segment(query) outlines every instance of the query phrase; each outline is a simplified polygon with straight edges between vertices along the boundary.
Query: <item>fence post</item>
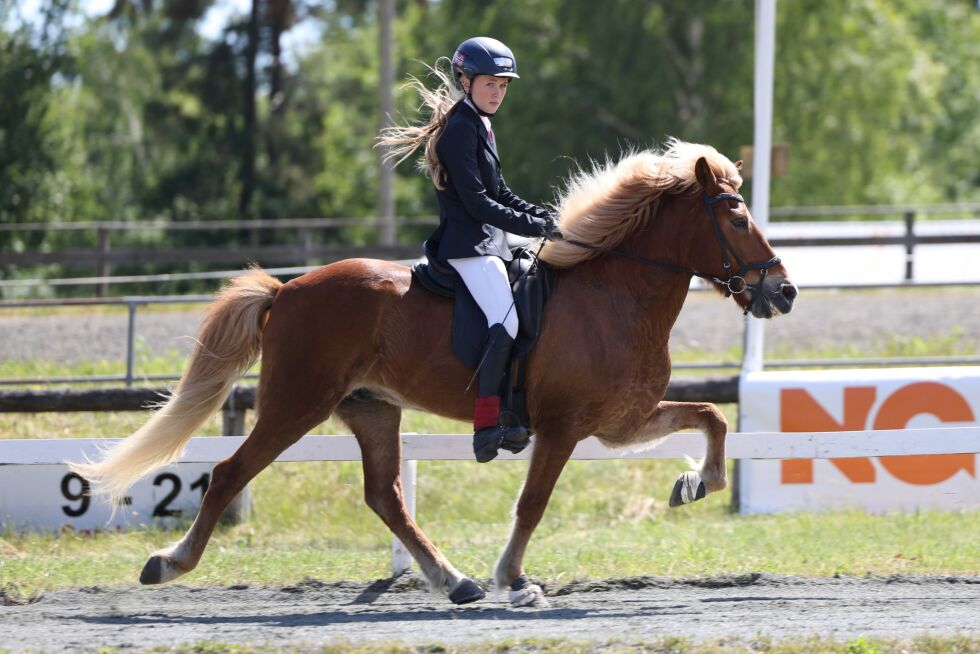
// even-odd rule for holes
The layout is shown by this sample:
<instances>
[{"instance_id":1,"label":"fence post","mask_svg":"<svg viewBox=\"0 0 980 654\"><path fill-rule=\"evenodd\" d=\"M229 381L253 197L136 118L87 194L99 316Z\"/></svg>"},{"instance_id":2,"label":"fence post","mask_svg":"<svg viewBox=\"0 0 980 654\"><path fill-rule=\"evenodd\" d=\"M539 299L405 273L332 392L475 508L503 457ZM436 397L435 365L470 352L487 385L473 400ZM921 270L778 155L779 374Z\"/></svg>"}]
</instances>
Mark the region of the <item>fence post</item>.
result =
<instances>
[{"instance_id":1,"label":"fence post","mask_svg":"<svg viewBox=\"0 0 980 654\"><path fill-rule=\"evenodd\" d=\"M97 241L98 255L96 271L96 276L102 278L106 278L109 273L108 255L111 247L110 242L110 230L106 227L100 226L97 231ZM108 296L109 281L102 280L97 287L97 296L102 297Z\"/></svg>"},{"instance_id":2,"label":"fence post","mask_svg":"<svg viewBox=\"0 0 980 654\"><path fill-rule=\"evenodd\" d=\"M910 282L914 280L914 231L915 211L909 211L904 214L905 230L906 263L905 270L905 281Z\"/></svg>"},{"instance_id":3,"label":"fence post","mask_svg":"<svg viewBox=\"0 0 980 654\"><path fill-rule=\"evenodd\" d=\"M238 394L240 389L234 385L222 410L223 424L222 436L238 436L245 435L245 421L246 409L239 404ZM250 487L246 486L232 501L222 515L221 520L227 523L236 524L248 520L251 508L251 500Z\"/></svg>"},{"instance_id":4,"label":"fence post","mask_svg":"<svg viewBox=\"0 0 980 654\"><path fill-rule=\"evenodd\" d=\"M134 379L135 338L135 323L137 306L137 302L127 299L128 317L127 347L126 360L126 376L125 383L127 387L132 387Z\"/></svg>"},{"instance_id":5,"label":"fence post","mask_svg":"<svg viewBox=\"0 0 980 654\"><path fill-rule=\"evenodd\" d=\"M414 520L416 509L417 460L407 460L402 462L401 469L401 482L404 499L410 517ZM414 559L399 539L395 538L392 544L392 568L393 576L397 576L410 570Z\"/></svg>"},{"instance_id":6,"label":"fence post","mask_svg":"<svg viewBox=\"0 0 980 654\"><path fill-rule=\"evenodd\" d=\"M316 265L312 255L313 249L313 236L312 229L308 227L303 227L299 229L300 244L302 249L302 255L301 259L306 266Z\"/></svg>"},{"instance_id":7,"label":"fence post","mask_svg":"<svg viewBox=\"0 0 980 654\"><path fill-rule=\"evenodd\" d=\"M223 428L222 435L227 436L240 436L244 435L245 409L238 406L238 397L239 387L234 385L222 410L223 420Z\"/></svg>"}]
</instances>

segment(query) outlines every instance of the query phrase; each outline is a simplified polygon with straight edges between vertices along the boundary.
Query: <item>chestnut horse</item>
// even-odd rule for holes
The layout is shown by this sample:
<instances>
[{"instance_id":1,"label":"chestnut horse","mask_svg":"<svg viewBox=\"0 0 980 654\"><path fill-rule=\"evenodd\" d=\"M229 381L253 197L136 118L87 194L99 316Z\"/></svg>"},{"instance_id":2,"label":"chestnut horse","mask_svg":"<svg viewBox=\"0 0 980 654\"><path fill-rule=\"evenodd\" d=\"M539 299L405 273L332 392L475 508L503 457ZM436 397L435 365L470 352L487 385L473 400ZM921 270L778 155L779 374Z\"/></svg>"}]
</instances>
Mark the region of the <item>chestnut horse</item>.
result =
<instances>
[{"instance_id":1,"label":"chestnut horse","mask_svg":"<svg viewBox=\"0 0 980 654\"><path fill-rule=\"evenodd\" d=\"M726 487L726 420L713 404L662 401L671 371L667 340L687 294L692 275L702 276L758 319L789 312L797 291L737 192L741 183L737 166L708 146L672 140L665 151L642 151L573 176L557 205L564 240L544 244L540 257L560 269L539 341L528 357L527 402L535 439L526 481L520 493L512 533L495 569L495 582L515 606L547 604L540 587L527 580L521 561L560 474L578 442L593 434L610 448L651 444L687 427L701 430L707 438L706 457L697 469L683 473L675 485L671 505L688 503ZM482 598L483 590L449 563L412 519L405 506L400 478L402 407L411 407L462 420L470 417L474 391L465 391L472 372L455 358L450 341L451 301L421 289L405 266L380 260L350 259L325 266L284 284L256 268L231 281L208 310L195 351L171 398L138 431L104 454L100 461L73 465L99 491L118 501L130 484L154 468L178 458L194 430L221 406L234 381L262 356L256 425L237 452L216 465L196 519L179 543L151 555L139 579L144 584L165 583L195 568L222 512L247 483L308 431L335 413L353 431L362 453L366 501L413 555L430 586L459 604Z\"/></svg>"}]
</instances>

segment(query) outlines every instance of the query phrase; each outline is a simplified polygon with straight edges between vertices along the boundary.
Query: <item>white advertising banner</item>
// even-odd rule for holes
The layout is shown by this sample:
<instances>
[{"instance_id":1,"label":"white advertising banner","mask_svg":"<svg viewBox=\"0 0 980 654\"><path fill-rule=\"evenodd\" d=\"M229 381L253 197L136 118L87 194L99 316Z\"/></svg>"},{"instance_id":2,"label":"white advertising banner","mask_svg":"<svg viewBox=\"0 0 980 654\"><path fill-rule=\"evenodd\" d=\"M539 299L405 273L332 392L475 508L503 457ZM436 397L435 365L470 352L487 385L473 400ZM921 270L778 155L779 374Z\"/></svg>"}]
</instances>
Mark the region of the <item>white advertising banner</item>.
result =
<instances>
[{"instance_id":1,"label":"white advertising banner","mask_svg":"<svg viewBox=\"0 0 980 654\"><path fill-rule=\"evenodd\" d=\"M740 431L821 432L967 426L980 424L980 367L925 368L760 372L743 374L740 385ZM768 460L742 460L739 471L739 506L741 514L852 508L874 512L935 509L956 510L980 507L980 482L977 477L978 454L922 455L867 458Z\"/></svg>"}]
</instances>

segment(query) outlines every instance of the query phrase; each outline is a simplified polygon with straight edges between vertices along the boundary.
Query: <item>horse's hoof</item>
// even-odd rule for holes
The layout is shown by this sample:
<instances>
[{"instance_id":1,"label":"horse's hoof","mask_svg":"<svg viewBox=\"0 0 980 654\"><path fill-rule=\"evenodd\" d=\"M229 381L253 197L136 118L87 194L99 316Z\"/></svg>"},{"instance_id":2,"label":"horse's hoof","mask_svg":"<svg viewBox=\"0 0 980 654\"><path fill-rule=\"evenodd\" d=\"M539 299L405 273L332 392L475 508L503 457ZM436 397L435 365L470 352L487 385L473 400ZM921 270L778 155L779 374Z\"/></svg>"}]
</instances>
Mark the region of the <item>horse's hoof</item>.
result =
<instances>
[{"instance_id":1,"label":"horse's hoof","mask_svg":"<svg viewBox=\"0 0 980 654\"><path fill-rule=\"evenodd\" d=\"M187 570L179 569L171 559L164 555L158 554L154 554L147 561L141 573L139 580L141 584L146 585L160 584L168 582L184 574Z\"/></svg>"},{"instance_id":2,"label":"horse's hoof","mask_svg":"<svg viewBox=\"0 0 980 654\"><path fill-rule=\"evenodd\" d=\"M163 583L163 571L165 563L163 558L159 556L151 556L145 565L140 575L139 580L141 584L146 585L158 584Z\"/></svg>"},{"instance_id":3,"label":"horse's hoof","mask_svg":"<svg viewBox=\"0 0 980 654\"><path fill-rule=\"evenodd\" d=\"M674 508L705 498L706 493L705 486L699 473L695 471L687 471L680 476L675 483L669 501L669 507Z\"/></svg>"},{"instance_id":4,"label":"horse's hoof","mask_svg":"<svg viewBox=\"0 0 980 654\"><path fill-rule=\"evenodd\" d=\"M511 605L515 607L522 607L545 608L550 605L544 594L543 589L538 585L534 583L525 575L521 574L511 585L509 589L508 596Z\"/></svg>"},{"instance_id":5,"label":"horse's hoof","mask_svg":"<svg viewBox=\"0 0 980 654\"><path fill-rule=\"evenodd\" d=\"M458 605L470 603L485 598L485 592L481 587L469 578L465 578L459 582L449 595L449 599L454 603Z\"/></svg>"}]
</instances>

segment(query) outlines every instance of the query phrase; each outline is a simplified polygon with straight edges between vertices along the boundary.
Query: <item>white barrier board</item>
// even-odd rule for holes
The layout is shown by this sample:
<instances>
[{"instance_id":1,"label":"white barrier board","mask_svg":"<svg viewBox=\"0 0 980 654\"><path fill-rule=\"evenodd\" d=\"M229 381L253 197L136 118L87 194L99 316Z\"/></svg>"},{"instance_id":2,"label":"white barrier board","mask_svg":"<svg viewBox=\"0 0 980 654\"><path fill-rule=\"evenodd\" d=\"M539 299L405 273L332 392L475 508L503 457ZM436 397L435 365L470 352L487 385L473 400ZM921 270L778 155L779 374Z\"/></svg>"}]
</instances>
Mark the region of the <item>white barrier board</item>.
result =
<instances>
[{"instance_id":1,"label":"white barrier board","mask_svg":"<svg viewBox=\"0 0 980 654\"><path fill-rule=\"evenodd\" d=\"M88 484L64 465L0 466L0 527L16 530L53 531L68 527L78 530L124 529L143 524L174 525L179 521L195 517L208 484L213 463L182 463L161 468L135 484L128 492L124 501L110 521L111 510L107 502L88 497Z\"/></svg>"},{"instance_id":2,"label":"white barrier board","mask_svg":"<svg viewBox=\"0 0 980 654\"><path fill-rule=\"evenodd\" d=\"M962 427L980 424L980 367L925 368L763 372L743 374L740 386L740 423L742 431L809 432L831 432ZM980 482L977 477L977 454L956 454L825 459L743 460L739 472L739 506L741 513L761 513L838 508L857 508L878 513L891 510L970 509L980 507Z\"/></svg>"},{"instance_id":3,"label":"white barrier board","mask_svg":"<svg viewBox=\"0 0 980 654\"><path fill-rule=\"evenodd\" d=\"M128 503L109 524L109 508L86 497L83 482L58 462L84 460L119 441L112 439L79 438L40 440L0 440L0 521L17 529L56 529L68 525L76 529L122 528L152 522L167 526L175 520L191 517L197 512L213 463L229 456L244 442L244 437L192 437L178 465L162 468L134 486ZM740 459L812 459L897 456L908 453L958 456L980 452L980 425L960 427L934 427L919 429L779 433L775 432L729 433L726 448L729 457ZM571 458L579 460L699 458L705 455L705 438L699 433L676 433L652 449L608 449L592 437L579 443ZM355 461L361 458L355 437L348 435L308 435L278 456L276 462L321 461ZM405 460L472 460L471 434L402 435L402 447ZM499 462L526 460L533 450L533 445L519 454L500 452ZM246 512L249 502L247 487L238 507L239 516ZM406 477L402 483L411 486L413 477Z\"/></svg>"}]
</instances>

